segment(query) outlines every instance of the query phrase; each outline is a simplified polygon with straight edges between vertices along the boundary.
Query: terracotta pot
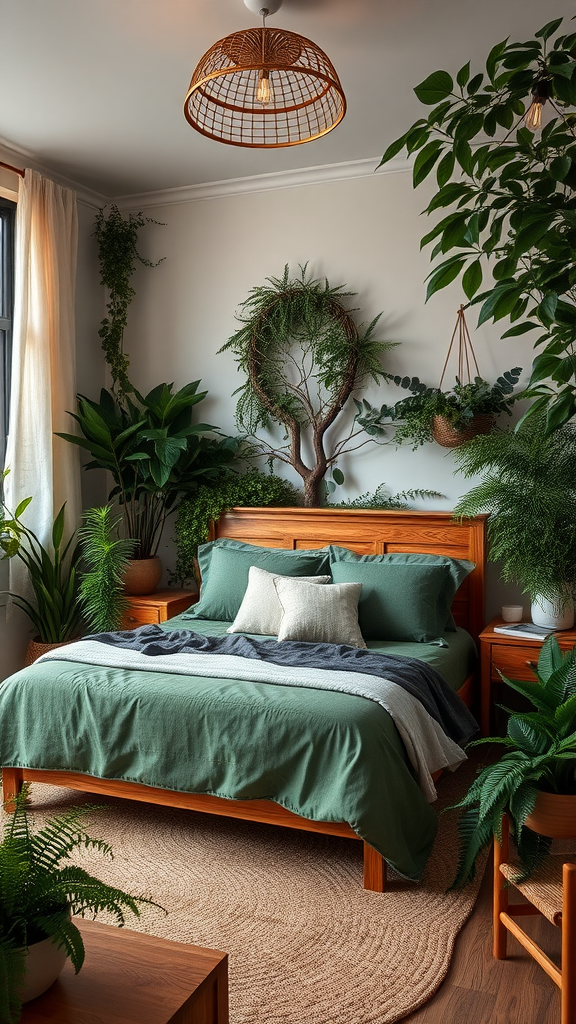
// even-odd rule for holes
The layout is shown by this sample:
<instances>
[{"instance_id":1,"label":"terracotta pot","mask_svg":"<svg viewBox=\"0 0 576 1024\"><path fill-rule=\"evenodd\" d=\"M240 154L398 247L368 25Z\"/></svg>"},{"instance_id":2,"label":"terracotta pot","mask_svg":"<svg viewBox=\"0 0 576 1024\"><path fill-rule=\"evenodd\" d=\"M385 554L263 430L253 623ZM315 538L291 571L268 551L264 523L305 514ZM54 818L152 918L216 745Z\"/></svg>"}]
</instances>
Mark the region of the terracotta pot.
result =
<instances>
[{"instance_id":1,"label":"terracotta pot","mask_svg":"<svg viewBox=\"0 0 576 1024\"><path fill-rule=\"evenodd\" d=\"M29 945L26 960L26 972L20 998L23 1003L36 998L44 992L56 981L64 966L68 955L63 948L57 947L51 937Z\"/></svg>"},{"instance_id":2,"label":"terracotta pot","mask_svg":"<svg viewBox=\"0 0 576 1024\"><path fill-rule=\"evenodd\" d=\"M576 794L556 794L540 791L537 797L533 812L526 818L526 825L531 829L539 834L553 838L566 839L576 838Z\"/></svg>"},{"instance_id":3,"label":"terracotta pot","mask_svg":"<svg viewBox=\"0 0 576 1024\"><path fill-rule=\"evenodd\" d=\"M74 642L77 638L63 642L44 643L38 635L34 639L29 642L26 652L25 659L25 667L29 666L37 660L42 655L50 651Z\"/></svg>"},{"instance_id":4,"label":"terracotta pot","mask_svg":"<svg viewBox=\"0 0 576 1024\"><path fill-rule=\"evenodd\" d=\"M435 416L432 425L432 433L435 441L442 446L450 448L458 447L465 442L480 434L489 434L494 423L494 417L490 414L476 414L465 428L456 428L443 416Z\"/></svg>"},{"instance_id":5,"label":"terracotta pot","mask_svg":"<svg viewBox=\"0 0 576 1024\"><path fill-rule=\"evenodd\" d=\"M124 577L124 590L127 595L145 595L153 593L156 589L160 580L162 571L162 564L158 555L151 558L129 560L129 564Z\"/></svg>"}]
</instances>

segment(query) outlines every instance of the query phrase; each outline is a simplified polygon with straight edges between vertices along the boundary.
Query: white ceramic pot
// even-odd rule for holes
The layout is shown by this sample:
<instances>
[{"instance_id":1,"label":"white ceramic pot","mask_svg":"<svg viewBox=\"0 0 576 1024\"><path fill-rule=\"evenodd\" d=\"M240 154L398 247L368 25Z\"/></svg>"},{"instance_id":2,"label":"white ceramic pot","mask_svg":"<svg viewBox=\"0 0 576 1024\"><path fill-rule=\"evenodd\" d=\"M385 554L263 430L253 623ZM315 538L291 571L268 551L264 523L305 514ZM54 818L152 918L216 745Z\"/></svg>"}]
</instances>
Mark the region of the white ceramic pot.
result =
<instances>
[{"instance_id":1,"label":"white ceramic pot","mask_svg":"<svg viewBox=\"0 0 576 1024\"><path fill-rule=\"evenodd\" d=\"M564 603L559 599L553 601L549 601L541 597L537 597L532 601L531 608L531 614L533 623L539 626L553 630L561 630L570 629L574 624L574 604L572 600Z\"/></svg>"},{"instance_id":2,"label":"white ceramic pot","mask_svg":"<svg viewBox=\"0 0 576 1024\"><path fill-rule=\"evenodd\" d=\"M45 992L56 980L60 974L65 964L67 956L65 949L57 946L51 937L29 945L26 960L26 971L23 986L21 992L21 999L23 1003L33 999Z\"/></svg>"}]
</instances>

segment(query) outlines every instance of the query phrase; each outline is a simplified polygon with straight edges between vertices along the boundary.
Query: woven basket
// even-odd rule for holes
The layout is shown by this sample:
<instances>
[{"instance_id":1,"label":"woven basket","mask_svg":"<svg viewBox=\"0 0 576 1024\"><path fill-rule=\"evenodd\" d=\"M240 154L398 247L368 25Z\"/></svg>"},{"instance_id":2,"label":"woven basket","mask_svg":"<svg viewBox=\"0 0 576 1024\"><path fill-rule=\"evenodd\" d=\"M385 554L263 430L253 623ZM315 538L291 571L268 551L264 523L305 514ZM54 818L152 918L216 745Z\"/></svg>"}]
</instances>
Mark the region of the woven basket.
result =
<instances>
[{"instance_id":1,"label":"woven basket","mask_svg":"<svg viewBox=\"0 0 576 1024\"><path fill-rule=\"evenodd\" d=\"M29 666L37 660L42 655L57 648L67 645L75 641L72 641L47 643L34 639L29 642L26 652L25 659L25 667Z\"/></svg>"},{"instance_id":2,"label":"woven basket","mask_svg":"<svg viewBox=\"0 0 576 1024\"><path fill-rule=\"evenodd\" d=\"M489 434L494 422L494 417L490 414L476 414L465 428L456 428L443 416L435 416L432 425L432 434L435 441L443 447L452 448L458 447L467 441L480 434Z\"/></svg>"}]
</instances>

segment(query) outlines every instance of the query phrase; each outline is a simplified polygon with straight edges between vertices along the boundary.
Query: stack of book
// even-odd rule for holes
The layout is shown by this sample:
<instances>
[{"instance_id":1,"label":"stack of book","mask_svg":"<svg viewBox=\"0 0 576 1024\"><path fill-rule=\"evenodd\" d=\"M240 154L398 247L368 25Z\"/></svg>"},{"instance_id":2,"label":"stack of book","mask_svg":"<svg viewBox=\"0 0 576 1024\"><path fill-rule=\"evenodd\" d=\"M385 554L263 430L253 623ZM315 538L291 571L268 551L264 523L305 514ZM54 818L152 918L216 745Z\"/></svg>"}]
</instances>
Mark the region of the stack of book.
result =
<instances>
[{"instance_id":1,"label":"stack of book","mask_svg":"<svg viewBox=\"0 0 576 1024\"><path fill-rule=\"evenodd\" d=\"M495 632L510 636L544 641L554 630L536 625L530 622L522 622L518 623L511 623L495 626L493 631Z\"/></svg>"}]
</instances>

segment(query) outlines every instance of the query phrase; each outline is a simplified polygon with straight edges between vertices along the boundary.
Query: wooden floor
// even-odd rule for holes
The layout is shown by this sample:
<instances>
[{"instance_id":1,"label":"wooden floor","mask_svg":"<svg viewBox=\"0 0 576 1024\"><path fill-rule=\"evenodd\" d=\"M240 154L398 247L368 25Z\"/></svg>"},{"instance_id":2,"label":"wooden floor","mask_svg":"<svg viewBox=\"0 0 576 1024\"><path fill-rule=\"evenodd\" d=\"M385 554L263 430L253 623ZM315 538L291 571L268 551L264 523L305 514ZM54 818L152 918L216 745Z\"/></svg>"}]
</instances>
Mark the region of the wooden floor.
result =
<instances>
[{"instance_id":1,"label":"wooden floor","mask_svg":"<svg viewBox=\"0 0 576 1024\"><path fill-rule=\"evenodd\" d=\"M512 936L508 936L508 959L500 962L491 957L491 932L492 866L489 862L475 910L457 939L453 960L447 977L435 997L417 1011L403 1019L408 1024L560 1024L560 995L556 986L519 945ZM523 925L557 963L560 949L560 931L544 920L523 918Z\"/></svg>"}]
</instances>

